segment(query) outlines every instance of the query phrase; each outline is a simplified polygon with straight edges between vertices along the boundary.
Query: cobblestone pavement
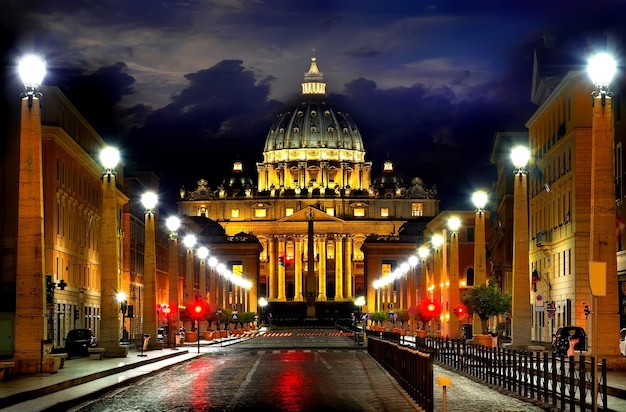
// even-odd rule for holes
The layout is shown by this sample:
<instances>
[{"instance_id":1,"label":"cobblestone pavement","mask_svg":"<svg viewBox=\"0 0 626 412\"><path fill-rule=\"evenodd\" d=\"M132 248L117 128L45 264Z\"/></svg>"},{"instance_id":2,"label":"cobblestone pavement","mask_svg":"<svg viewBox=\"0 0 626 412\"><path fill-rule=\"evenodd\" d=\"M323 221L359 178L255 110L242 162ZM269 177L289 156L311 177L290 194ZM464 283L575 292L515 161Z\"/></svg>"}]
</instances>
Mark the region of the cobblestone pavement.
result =
<instances>
[{"instance_id":1,"label":"cobblestone pavement","mask_svg":"<svg viewBox=\"0 0 626 412\"><path fill-rule=\"evenodd\" d=\"M94 402L81 404L72 411L247 411L413 411L419 409L403 390L375 361L362 351L356 350L266 350L243 352L216 350L209 354L161 372L123 389L107 393ZM435 366L435 383L438 375L452 377L452 386L447 389L447 411L542 411L543 409L499 393L485 386ZM442 387L435 387L435 411L443 410Z\"/></svg>"}]
</instances>

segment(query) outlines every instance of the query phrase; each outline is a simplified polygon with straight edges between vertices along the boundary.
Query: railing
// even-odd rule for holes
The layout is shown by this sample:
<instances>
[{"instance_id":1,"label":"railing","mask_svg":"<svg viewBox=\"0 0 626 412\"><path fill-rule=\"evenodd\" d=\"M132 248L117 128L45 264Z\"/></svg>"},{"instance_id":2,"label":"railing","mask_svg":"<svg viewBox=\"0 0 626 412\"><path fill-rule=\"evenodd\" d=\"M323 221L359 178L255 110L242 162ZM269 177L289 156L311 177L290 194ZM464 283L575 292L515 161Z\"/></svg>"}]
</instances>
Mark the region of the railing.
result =
<instances>
[{"instance_id":1,"label":"railing","mask_svg":"<svg viewBox=\"0 0 626 412\"><path fill-rule=\"evenodd\" d=\"M587 358L580 354L577 361L574 355L568 358L552 356L547 352L513 350L498 347L492 348L468 343L463 339L429 338L402 339L402 344L411 346L421 351L432 354L434 360L450 367L463 374L471 376L488 384L496 386L527 400L536 400L563 410L578 411L593 410L593 400L597 399L598 411L608 411L606 362L605 358L597 365L594 357ZM598 397L595 396L594 384L597 380Z\"/></svg>"},{"instance_id":2,"label":"railing","mask_svg":"<svg viewBox=\"0 0 626 412\"><path fill-rule=\"evenodd\" d=\"M392 342L368 336L367 343L367 349L369 354L390 373L415 402L426 412L433 412L434 406L433 362L430 355Z\"/></svg>"}]
</instances>

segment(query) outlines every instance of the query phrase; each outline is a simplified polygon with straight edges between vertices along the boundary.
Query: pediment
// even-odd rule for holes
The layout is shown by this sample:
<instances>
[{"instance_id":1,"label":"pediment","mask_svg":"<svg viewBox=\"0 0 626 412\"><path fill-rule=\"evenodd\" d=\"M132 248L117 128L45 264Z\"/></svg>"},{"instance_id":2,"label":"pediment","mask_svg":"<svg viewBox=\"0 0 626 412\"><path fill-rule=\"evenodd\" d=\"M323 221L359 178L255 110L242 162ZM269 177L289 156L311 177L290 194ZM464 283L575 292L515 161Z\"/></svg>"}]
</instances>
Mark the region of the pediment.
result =
<instances>
[{"instance_id":1,"label":"pediment","mask_svg":"<svg viewBox=\"0 0 626 412\"><path fill-rule=\"evenodd\" d=\"M310 206L296 212L291 215L278 220L278 223L283 222L301 222L310 220L311 214L314 222L321 222L325 221L330 222L343 222L343 220L336 217L328 214L322 211L311 206Z\"/></svg>"}]
</instances>

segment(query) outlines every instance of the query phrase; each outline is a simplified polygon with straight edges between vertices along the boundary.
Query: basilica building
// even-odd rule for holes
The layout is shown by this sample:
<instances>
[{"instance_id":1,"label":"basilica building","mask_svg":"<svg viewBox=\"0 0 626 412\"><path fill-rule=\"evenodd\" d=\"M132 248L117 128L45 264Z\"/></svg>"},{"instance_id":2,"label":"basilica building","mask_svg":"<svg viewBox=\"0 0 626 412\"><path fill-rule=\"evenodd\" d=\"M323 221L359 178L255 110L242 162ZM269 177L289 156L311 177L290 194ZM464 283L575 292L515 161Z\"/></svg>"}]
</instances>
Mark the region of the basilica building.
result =
<instances>
[{"instance_id":1,"label":"basilica building","mask_svg":"<svg viewBox=\"0 0 626 412\"><path fill-rule=\"evenodd\" d=\"M179 214L191 217L203 217L222 226L227 236L254 235L261 245L258 264L252 269L257 273L249 273L244 266L239 272L252 282L255 296L250 296L250 310L256 311L260 298L269 303L269 309L275 317L295 317L311 315L311 301L315 302L317 318L354 310L354 299L360 295L366 298L365 310L375 310L376 295L371 282L391 271L416 250L421 230L414 227L423 227L440 212L436 187L427 187L418 176L406 182L396 173L391 159L378 166L368 161L363 137L352 116L328 103L323 75L318 68L316 58L312 56L309 70L305 73L299 102L285 108L277 115L266 136L264 144L259 142L263 160L256 164L256 179L247 175L242 162L236 160L231 171L218 187L212 189L206 179L199 179L195 190L181 189L178 205ZM375 260L367 260L363 247L368 241L405 244L397 248L389 248ZM241 267L241 262L228 262L229 266Z\"/></svg>"}]
</instances>

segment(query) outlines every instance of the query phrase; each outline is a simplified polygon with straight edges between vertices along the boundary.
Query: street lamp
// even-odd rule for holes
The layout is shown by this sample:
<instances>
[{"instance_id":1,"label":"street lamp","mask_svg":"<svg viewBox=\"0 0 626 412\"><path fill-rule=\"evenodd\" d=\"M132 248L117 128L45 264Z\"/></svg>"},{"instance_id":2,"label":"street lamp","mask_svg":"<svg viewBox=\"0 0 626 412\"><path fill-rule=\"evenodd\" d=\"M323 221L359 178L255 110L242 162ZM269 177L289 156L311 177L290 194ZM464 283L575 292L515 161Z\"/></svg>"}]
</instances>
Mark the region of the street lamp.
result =
<instances>
[{"instance_id":1,"label":"street lamp","mask_svg":"<svg viewBox=\"0 0 626 412\"><path fill-rule=\"evenodd\" d=\"M207 288L207 283L206 278L207 274L206 265L206 261L209 255L209 249L205 246L201 246L197 249L196 253L200 261L199 276L199 280L198 284L199 294L203 302L206 302ZM198 336L200 336L200 329L200 324L198 324Z\"/></svg>"},{"instance_id":2,"label":"street lamp","mask_svg":"<svg viewBox=\"0 0 626 412\"><path fill-rule=\"evenodd\" d=\"M33 337L42 338L46 336L46 324L41 317L46 311L45 294L32 292L45 290L44 262L44 235L43 188L41 118L38 90L45 74L45 62L31 55L22 58L18 65L18 72L24 85L25 91L22 95L19 151L18 206L16 266L16 282L21 286L16 288L15 303L16 307L15 330L30 332L15 334L14 343L16 364L13 372L18 373L38 373L42 369L32 367L34 360L39 360L41 356L41 342ZM32 104L36 98L38 104Z\"/></svg>"},{"instance_id":3,"label":"street lamp","mask_svg":"<svg viewBox=\"0 0 626 412\"><path fill-rule=\"evenodd\" d=\"M450 236L450 269L448 274L449 282L449 305L457 305L460 300L459 281L459 267L458 232L462 223L458 216L450 216L447 221L447 226L451 233ZM458 317L452 316L450 319L450 333L453 334L459 332L459 325L460 323ZM446 310L449 311L449 306Z\"/></svg>"},{"instance_id":4,"label":"street lamp","mask_svg":"<svg viewBox=\"0 0 626 412\"><path fill-rule=\"evenodd\" d=\"M127 308L126 293L122 292L118 292L115 299L118 304L119 302L120 308L120 312L122 315L122 333L120 341L126 342L127 340L127 332L125 326L125 317L127 310Z\"/></svg>"},{"instance_id":5,"label":"street lamp","mask_svg":"<svg viewBox=\"0 0 626 412\"><path fill-rule=\"evenodd\" d=\"M356 325L358 317L359 318L361 319L361 323L362 333L365 333L366 326L364 318L364 316L362 308L365 304L366 303L365 298L364 296L360 296L355 299L354 304L358 309L357 314L355 318L355 343L363 344L359 341Z\"/></svg>"},{"instance_id":6,"label":"street lamp","mask_svg":"<svg viewBox=\"0 0 626 412\"><path fill-rule=\"evenodd\" d=\"M527 147L517 146L512 149L511 158L515 167L514 174L513 225L513 259L512 274L513 278L512 293L511 328L512 343L518 347L526 347L530 344L531 326L530 283L529 248L529 228L527 182L527 171L526 166L530 158L530 153Z\"/></svg>"},{"instance_id":7,"label":"street lamp","mask_svg":"<svg viewBox=\"0 0 626 412\"><path fill-rule=\"evenodd\" d=\"M612 94L608 88L616 72L616 61L607 53L599 53L589 60L588 71L595 88L593 92L591 170L590 252L589 275L590 291L593 297L592 318L592 345L591 352L593 356L618 356L618 347L612 344L614 331L618 331L620 326L619 320L618 293L619 288L617 274L615 224L614 169L614 151ZM602 318L602 329L598 328L598 316Z\"/></svg>"},{"instance_id":8,"label":"street lamp","mask_svg":"<svg viewBox=\"0 0 626 412\"><path fill-rule=\"evenodd\" d=\"M185 305L189 304L193 301L194 295L193 289L194 255L194 248L197 242L196 236L192 234L187 234L183 239L183 244L187 250L186 258L185 271L184 291L184 295ZM191 328L191 324L186 325Z\"/></svg>"},{"instance_id":9,"label":"street lamp","mask_svg":"<svg viewBox=\"0 0 626 412\"><path fill-rule=\"evenodd\" d=\"M179 330L180 315L179 312L179 293L178 270L178 232L177 232L181 225L181 219L177 216L171 216L166 219L166 226L170 233L169 236L169 256L168 261L169 283L168 296L170 312L170 319L168 335L168 348L170 336L176 336Z\"/></svg>"},{"instance_id":10,"label":"street lamp","mask_svg":"<svg viewBox=\"0 0 626 412\"><path fill-rule=\"evenodd\" d=\"M158 201L158 197L156 193L151 191L147 191L142 195L141 199L145 212L145 229L144 252L144 304L143 323L144 339L149 338L153 334L157 334L157 329L156 270L156 239L155 216L155 208Z\"/></svg>"},{"instance_id":11,"label":"street lamp","mask_svg":"<svg viewBox=\"0 0 626 412\"><path fill-rule=\"evenodd\" d=\"M260 312L262 322L263 320L264 310L268 303L267 299L265 297L261 297L258 301L258 305L259 305L261 309L261 314ZM270 322L270 327L271 325L271 320Z\"/></svg>"},{"instance_id":12,"label":"street lamp","mask_svg":"<svg viewBox=\"0 0 626 412\"><path fill-rule=\"evenodd\" d=\"M118 292L124 292L130 290L130 278L123 278L120 233L124 225L120 218L123 205L127 202L126 196L122 195L117 186L117 166L120 160L120 155L117 148L110 146L104 146L98 154L102 169L101 179L102 201L100 240L101 247L101 314L99 344L106 349L106 357L125 357L128 352L128 347L124 345L120 346L120 341L124 340L125 315L116 303L121 303ZM120 320L122 325L122 340L118 334L120 328Z\"/></svg>"},{"instance_id":13,"label":"street lamp","mask_svg":"<svg viewBox=\"0 0 626 412\"><path fill-rule=\"evenodd\" d=\"M473 193L472 198L473 203L476 209L474 237L474 285L481 285L486 283L486 248L485 241L486 237L485 232L485 207L488 201L488 194L482 190L478 190Z\"/></svg>"}]
</instances>

